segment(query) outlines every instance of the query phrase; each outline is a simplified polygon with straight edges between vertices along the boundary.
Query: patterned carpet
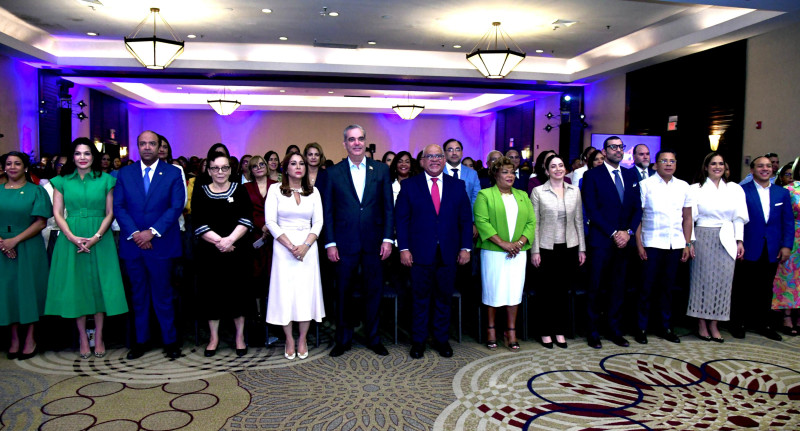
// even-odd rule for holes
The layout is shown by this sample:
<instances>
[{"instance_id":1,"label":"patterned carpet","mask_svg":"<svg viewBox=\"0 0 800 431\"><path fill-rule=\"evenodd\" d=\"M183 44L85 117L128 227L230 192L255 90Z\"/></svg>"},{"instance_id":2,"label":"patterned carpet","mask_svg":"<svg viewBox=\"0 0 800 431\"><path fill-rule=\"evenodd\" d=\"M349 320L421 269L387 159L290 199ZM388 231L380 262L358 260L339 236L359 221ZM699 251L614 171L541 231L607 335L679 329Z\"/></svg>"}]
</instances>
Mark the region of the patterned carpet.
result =
<instances>
[{"instance_id":1,"label":"patterned carpet","mask_svg":"<svg viewBox=\"0 0 800 431\"><path fill-rule=\"evenodd\" d=\"M126 361L124 349L111 350L105 359L79 360L74 352L48 352L25 362L0 359L0 426L9 430L337 430L498 430L502 429L567 430L695 429L728 430L747 428L800 430L800 337L776 343L749 333L745 340L721 344L702 342L689 335L676 345L652 337L649 345L621 348L607 345L601 350L590 349L581 339L571 340L569 349L547 350L537 344L522 342L522 352L490 351L470 340L453 344L456 356L445 360L429 349L422 361L408 358L408 345L389 346L390 356L378 357L360 345L340 358L329 358L326 345L312 350L309 359L286 361L281 348L250 349L249 355L238 359L230 349L221 349L214 358L203 358L202 348L185 347L181 359L170 360L157 350L136 361Z\"/></svg>"}]
</instances>

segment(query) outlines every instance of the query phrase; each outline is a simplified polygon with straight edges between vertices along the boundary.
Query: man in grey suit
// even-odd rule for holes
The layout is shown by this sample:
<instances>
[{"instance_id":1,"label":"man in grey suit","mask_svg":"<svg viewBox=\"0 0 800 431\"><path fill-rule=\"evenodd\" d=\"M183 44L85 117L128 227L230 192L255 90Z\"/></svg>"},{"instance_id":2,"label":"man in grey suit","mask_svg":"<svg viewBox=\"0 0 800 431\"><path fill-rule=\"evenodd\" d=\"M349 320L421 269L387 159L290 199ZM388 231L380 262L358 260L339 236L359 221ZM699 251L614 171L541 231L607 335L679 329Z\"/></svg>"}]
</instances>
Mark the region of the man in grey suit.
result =
<instances>
[{"instance_id":1,"label":"man in grey suit","mask_svg":"<svg viewBox=\"0 0 800 431\"><path fill-rule=\"evenodd\" d=\"M336 346L329 352L332 357L339 356L351 348L353 333L353 318L356 313L352 305L352 294L355 280L360 268L364 283L363 296L365 310L366 346L378 355L385 356L389 353L381 343L378 335L379 307L382 296L383 284L382 260L386 260L391 254L394 233L393 198L388 168L385 164L365 157L366 149L366 134L361 126L351 125L344 129L344 146L348 157L328 170L322 194L324 223L325 245L328 259L335 265L338 298L336 316Z\"/></svg>"}]
</instances>

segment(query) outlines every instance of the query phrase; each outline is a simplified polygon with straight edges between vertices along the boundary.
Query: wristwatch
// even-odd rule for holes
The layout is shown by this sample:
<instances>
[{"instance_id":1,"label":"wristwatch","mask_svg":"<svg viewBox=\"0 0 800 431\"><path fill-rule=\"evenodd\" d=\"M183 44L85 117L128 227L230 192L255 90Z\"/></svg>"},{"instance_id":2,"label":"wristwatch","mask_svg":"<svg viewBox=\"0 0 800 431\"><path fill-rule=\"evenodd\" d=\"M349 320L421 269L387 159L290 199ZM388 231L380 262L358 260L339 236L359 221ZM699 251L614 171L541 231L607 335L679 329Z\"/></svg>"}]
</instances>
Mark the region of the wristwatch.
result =
<instances>
[{"instance_id":1,"label":"wristwatch","mask_svg":"<svg viewBox=\"0 0 800 431\"><path fill-rule=\"evenodd\" d=\"M628 229L627 232L629 236L633 236L634 234L634 232L630 229Z\"/></svg>"}]
</instances>

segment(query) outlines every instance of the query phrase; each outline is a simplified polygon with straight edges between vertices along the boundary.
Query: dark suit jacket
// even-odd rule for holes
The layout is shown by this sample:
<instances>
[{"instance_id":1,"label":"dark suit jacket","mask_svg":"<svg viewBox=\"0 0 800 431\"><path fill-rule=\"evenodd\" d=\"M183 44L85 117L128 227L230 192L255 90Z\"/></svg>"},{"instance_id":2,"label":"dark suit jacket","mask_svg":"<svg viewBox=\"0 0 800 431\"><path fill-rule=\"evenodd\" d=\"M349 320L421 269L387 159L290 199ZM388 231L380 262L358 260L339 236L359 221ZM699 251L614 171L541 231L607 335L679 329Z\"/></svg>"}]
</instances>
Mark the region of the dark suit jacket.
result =
<instances>
[{"instance_id":1,"label":"dark suit jacket","mask_svg":"<svg viewBox=\"0 0 800 431\"><path fill-rule=\"evenodd\" d=\"M516 178L512 187L522 191L526 191L527 194L529 194L528 189L528 184L531 173L521 170L519 172L519 178Z\"/></svg>"},{"instance_id":2,"label":"dark suit jacket","mask_svg":"<svg viewBox=\"0 0 800 431\"><path fill-rule=\"evenodd\" d=\"M643 180L641 173L638 167L634 166L632 169L634 170L636 174L639 181ZM651 177L656 174L656 171L648 167L648 178Z\"/></svg>"},{"instance_id":3,"label":"dark suit jacket","mask_svg":"<svg viewBox=\"0 0 800 431\"><path fill-rule=\"evenodd\" d=\"M383 239L394 239L393 195L387 165L367 158L365 183L362 201L359 202L350 172L349 161L347 158L327 170L322 192L324 221L323 231L326 245L335 242L340 254L378 253Z\"/></svg>"},{"instance_id":4,"label":"dark suit jacket","mask_svg":"<svg viewBox=\"0 0 800 431\"><path fill-rule=\"evenodd\" d=\"M642 212L638 176L634 170L620 167L624 188L623 202L620 201L615 184L604 165L586 171L582 180L582 195L584 207L589 226L587 244L596 247L609 247L614 246L612 235L614 231L624 231L631 230L635 232L641 222Z\"/></svg>"},{"instance_id":5,"label":"dark suit jacket","mask_svg":"<svg viewBox=\"0 0 800 431\"><path fill-rule=\"evenodd\" d=\"M183 210L185 199L185 190L180 170L172 165L159 161L156 167L147 195L145 195L140 162L122 168L119 172L114 190L114 214L120 227L119 256L125 259L134 259L143 255L162 259L178 257L182 253L178 220ZM131 240L126 239L135 232L147 230L152 227L162 236L151 239L152 249L143 251Z\"/></svg>"},{"instance_id":6,"label":"dark suit jacket","mask_svg":"<svg viewBox=\"0 0 800 431\"><path fill-rule=\"evenodd\" d=\"M472 213L470 201L466 191L464 181L457 180L446 174L442 175L442 195L439 215L436 214L432 198L427 186L427 176L423 173L401 181L401 190L398 196L395 209L398 249L403 250L407 249L412 253L414 262L423 265L431 265L435 263L437 243L440 248L443 261L448 265L455 265L459 250L472 248Z\"/></svg>"},{"instance_id":7,"label":"dark suit jacket","mask_svg":"<svg viewBox=\"0 0 800 431\"><path fill-rule=\"evenodd\" d=\"M744 260L754 261L758 260L766 243L770 262L776 262L779 249L785 247L792 249L794 237L794 219L790 194L786 189L773 185L769 186L770 204L770 211L769 220L765 220L762 205L757 191L755 182L749 182L741 186L745 193L746 203L748 209L749 221L744 227L743 245L745 250Z\"/></svg>"}]
</instances>

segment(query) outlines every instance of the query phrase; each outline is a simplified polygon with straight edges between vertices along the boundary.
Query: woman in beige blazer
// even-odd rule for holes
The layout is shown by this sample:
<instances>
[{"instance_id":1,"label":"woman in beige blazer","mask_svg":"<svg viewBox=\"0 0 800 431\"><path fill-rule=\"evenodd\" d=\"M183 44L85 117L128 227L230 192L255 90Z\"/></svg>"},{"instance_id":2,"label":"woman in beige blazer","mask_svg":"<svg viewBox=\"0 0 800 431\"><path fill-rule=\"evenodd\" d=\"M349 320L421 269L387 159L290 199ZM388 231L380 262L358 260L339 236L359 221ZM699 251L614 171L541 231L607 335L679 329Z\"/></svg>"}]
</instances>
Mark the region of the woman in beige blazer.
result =
<instances>
[{"instance_id":1,"label":"woman in beige blazer","mask_svg":"<svg viewBox=\"0 0 800 431\"><path fill-rule=\"evenodd\" d=\"M531 198L537 223L531 253L531 263L541 270L542 283L538 284L536 291L537 314L538 318L542 345L547 348L553 348L553 335L556 339L555 344L563 349L567 347L564 335L568 322L568 299L569 281L586 259L581 195L578 187L564 181L566 170L563 159L554 153L546 158L545 165L549 180L531 192Z\"/></svg>"}]
</instances>

